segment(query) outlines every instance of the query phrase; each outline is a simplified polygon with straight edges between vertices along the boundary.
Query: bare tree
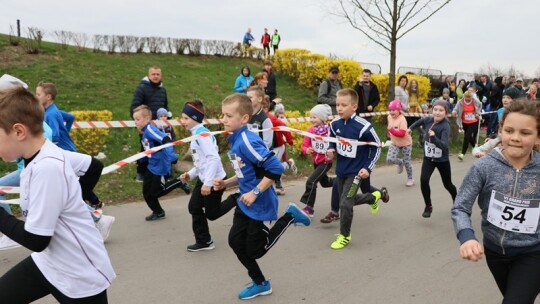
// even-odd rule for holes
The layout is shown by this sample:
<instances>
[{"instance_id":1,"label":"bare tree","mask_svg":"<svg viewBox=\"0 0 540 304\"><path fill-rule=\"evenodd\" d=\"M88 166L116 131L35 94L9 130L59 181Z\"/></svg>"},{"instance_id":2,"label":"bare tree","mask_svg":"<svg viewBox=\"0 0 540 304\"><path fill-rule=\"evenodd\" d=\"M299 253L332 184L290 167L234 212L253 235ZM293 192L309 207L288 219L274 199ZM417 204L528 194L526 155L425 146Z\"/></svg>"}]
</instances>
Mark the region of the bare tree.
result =
<instances>
[{"instance_id":1,"label":"bare tree","mask_svg":"<svg viewBox=\"0 0 540 304\"><path fill-rule=\"evenodd\" d=\"M27 54L38 54L41 47L41 43L45 34L44 31L41 30L35 27L28 27L27 30L27 39L23 40L21 45L24 50Z\"/></svg>"},{"instance_id":2,"label":"bare tree","mask_svg":"<svg viewBox=\"0 0 540 304\"><path fill-rule=\"evenodd\" d=\"M339 0L339 7L335 14L340 17L345 18L350 24L354 28L358 30L368 38L379 46L390 53L390 67L388 93L389 101L394 98L395 77L397 46L397 41L423 23L448 4L452 0Z\"/></svg>"},{"instance_id":3,"label":"bare tree","mask_svg":"<svg viewBox=\"0 0 540 304\"><path fill-rule=\"evenodd\" d=\"M77 50L82 51L86 48L86 44L88 43L89 38L87 34L85 33L74 33L72 39L77 48Z\"/></svg>"},{"instance_id":4,"label":"bare tree","mask_svg":"<svg viewBox=\"0 0 540 304\"><path fill-rule=\"evenodd\" d=\"M540 66L539 66L534 73L534 78L539 78L540 80Z\"/></svg>"},{"instance_id":5,"label":"bare tree","mask_svg":"<svg viewBox=\"0 0 540 304\"><path fill-rule=\"evenodd\" d=\"M67 49L67 48L71 41L74 34L73 32L65 31L60 31L56 30L58 31L53 31L53 34L57 41L58 42L59 42L62 49Z\"/></svg>"},{"instance_id":6,"label":"bare tree","mask_svg":"<svg viewBox=\"0 0 540 304\"><path fill-rule=\"evenodd\" d=\"M117 36L117 41L119 49L121 53L129 53L135 44L135 37L131 36L125 36L119 35L121 36Z\"/></svg>"},{"instance_id":7,"label":"bare tree","mask_svg":"<svg viewBox=\"0 0 540 304\"><path fill-rule=\"evenodd\" d=\"M94 35L93 38L92 42L93 48L93 52L95 52L96 53L101 51L105 45L106 44L105 42L104 35Z\"/></svg>"},{"instance_id":8,"label":"bare tree","mask_svg":"<svg viewBox=\"0 0 540 304\"><path fill-rule=\"evenodd\" d=\"M104 35L104 38L105 44L107 47L108 53L114 53L117 47L118 39L118 37L114 35Z\"/></svg>"},{"instance_id":9,"label":"bare tree","mask_svg":"<svg viewBox=\"0 0 540 304\"><path fill-rule=\"evenodd\" d=\"M140 37L134 36L134 43L136 51L136 53L143 53L146 44L146 40L144 37Z\"/></svg>"}]
</instances>

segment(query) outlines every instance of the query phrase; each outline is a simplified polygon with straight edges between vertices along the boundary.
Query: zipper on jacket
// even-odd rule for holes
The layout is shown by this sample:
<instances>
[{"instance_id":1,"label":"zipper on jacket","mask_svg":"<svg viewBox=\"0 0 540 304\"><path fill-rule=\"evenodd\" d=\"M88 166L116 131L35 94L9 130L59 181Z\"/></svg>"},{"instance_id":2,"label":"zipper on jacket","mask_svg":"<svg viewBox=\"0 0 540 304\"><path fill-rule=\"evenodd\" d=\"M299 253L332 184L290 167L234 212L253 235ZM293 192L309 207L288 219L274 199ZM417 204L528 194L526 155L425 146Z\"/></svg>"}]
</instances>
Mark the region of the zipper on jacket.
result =
<instances>
[{"instance_id":1,"label":"zipper on jacket","mask_svg":"<svg viewBox=\"0 0 540 304\"><path fill-rule=\"evenodd\" d=\"M514 185L512 191L512 196L515 197L516 197L517 188L518 184L518 178L520 171L519 169L516 169L515 180ZM505 255L505 250L503 246L503 242L506 232L504 229L503 234L501 237L500 244L502 250L502 254Z\"/></svg>"}]
</instances>

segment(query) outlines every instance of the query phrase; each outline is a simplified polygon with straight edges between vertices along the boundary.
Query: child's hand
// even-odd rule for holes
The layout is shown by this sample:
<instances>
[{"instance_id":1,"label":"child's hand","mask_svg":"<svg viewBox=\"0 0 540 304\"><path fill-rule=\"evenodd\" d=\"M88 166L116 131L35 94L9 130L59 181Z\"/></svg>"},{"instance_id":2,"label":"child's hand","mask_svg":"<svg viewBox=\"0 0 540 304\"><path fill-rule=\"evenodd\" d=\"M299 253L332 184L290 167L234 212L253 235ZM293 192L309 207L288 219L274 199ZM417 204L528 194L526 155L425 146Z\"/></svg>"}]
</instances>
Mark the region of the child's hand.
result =
<instances>
[{"instance_id":1,"label":"child's hand","mask_svg":"<svg viewBox=\"0 0 540 304\"><path fill-rule=\"evenodd\" d=\"M334 150L327 150L326 155L327 153L327 159L333 159L334 157Z\"/></svg>"},{"instance_id":2,"label":"child's hand","mask_svg":"<svg viewBox=\"0 0 540 304\"><path fill-rule=\"evenodd\" d=\"M306 150L306 154L308 155L313 153L313 148L312 147L308 147Z\"/></svg>"},{"instance_id":3,"label":"child's hand","mask_svg":"<svg viewBox=\"0 0 540 304\"><path fill-rule=\"evenodd\" d=\"M251 191L244 194L240 197L240 202L244 203L245 205L249 207L256 199L258 197Z\"/></svg>"},{"instance_id":4,"label":"child's hand","mask_svg":"<svg viewBox=\"0 0 540 304\"><path fill-rule=\"evenodd\" d=\"M180 175L180 179L184 182L189 182L190 178L188 173L187 172Z\"/></svg>"},{"instance_id":5,"label":"child's hand","mask_svg":"<svg viewBox=\"0 0 540 304\"><path fill-rule=\"evenodd\" d=\"M435 132L433 130L429 130L428 133L428 134L430 137L435 136Z\"/></svg>"},{"instance_id":6,"label":"child's hand","mask_svg":"<svg viewBox=\"0 0 540 304\"><path fill-rule=\"evenodd\" d=\"M363 168L359 171L358 176L359 176L363 179L367 179L370 175L369 171L367 169Z\"/></svg>"},{"instance_id":7,"label":"child's hand","mask_svg":"<svg viewBox=\"0 0 540 304\"><path fill-rule=\"evenodd\" d=\"M459 130L458 128L458 133L460 133L460 134L464 132L464 131L461 127Z\"/></svg>"},{"instance_id":8,"label":"child's hand","mask_svg":"<svg viewBox=\"0 0 540 304\"><path fill-rule=\"evenodd\" d=\"M225 181L222 179L218 179L217 177L215 180L214 178L213 186L215 191L218 191L225 188Z\"/></svg>"},{"instance_id":9,"label":"child's hand","mask_svg":"<svg viewBox=\"0 0 540 304\"><path fill-rule=\"evenodd\" d=\"M486 153L484 152L478 152L474 155L477 159L478 158L484 157Z\"/></svg>"},{"instance_id":10,"label":"child's hand","mask_svg":"<svg viewBox=\"0 0 540 304\"><path fill-rule=\"evenodd\" d=\"M482 258L484 251L482 245L476 240L469 240L462 244L459 249L461 257L465 259L473 261L477 261Z\"/></svg>"},{"instance_id":11,"label":"child's hand","mask_svg":"<svg viewBox=\"0 0 540 304\"><path fill-rule=\"evenodd\" d=\"M211 187L209 186L203 185L201 188L201 194L204 196L208 196L211 192Z\"/></svg>"}]
</instances>

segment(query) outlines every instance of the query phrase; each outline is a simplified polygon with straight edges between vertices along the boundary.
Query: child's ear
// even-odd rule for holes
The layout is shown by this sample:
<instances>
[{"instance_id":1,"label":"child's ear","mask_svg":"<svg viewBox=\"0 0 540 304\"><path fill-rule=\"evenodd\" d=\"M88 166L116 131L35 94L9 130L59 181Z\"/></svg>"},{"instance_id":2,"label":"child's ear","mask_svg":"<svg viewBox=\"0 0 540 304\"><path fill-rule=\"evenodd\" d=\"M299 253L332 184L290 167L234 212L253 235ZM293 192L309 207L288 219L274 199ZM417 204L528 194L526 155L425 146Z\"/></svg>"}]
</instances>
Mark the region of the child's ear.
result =
<instances>
[{"instance_id":1,"label":"child's ear","mask_svg":"<svg viewBox=\"0 0 540 304\"><path fill-rule=\"evenodd\" d=\"M27 132L27 128L23 124L17 123L13 125L13 128L12 133L13 131L16 135L17 139L21 140L25 138L26 138Z\"/></svg>"},{"instance_id":2,"label":"child's ear","mask_svg":"<svg viewBox=\"0 0 540 304\"><path fill-rule=\"evenodd\" d=\"M245 124L249 121L250 117L248 114L244 114L242 117L242 121L241 119L242 124Z\"/></svg>"}]
</instances>

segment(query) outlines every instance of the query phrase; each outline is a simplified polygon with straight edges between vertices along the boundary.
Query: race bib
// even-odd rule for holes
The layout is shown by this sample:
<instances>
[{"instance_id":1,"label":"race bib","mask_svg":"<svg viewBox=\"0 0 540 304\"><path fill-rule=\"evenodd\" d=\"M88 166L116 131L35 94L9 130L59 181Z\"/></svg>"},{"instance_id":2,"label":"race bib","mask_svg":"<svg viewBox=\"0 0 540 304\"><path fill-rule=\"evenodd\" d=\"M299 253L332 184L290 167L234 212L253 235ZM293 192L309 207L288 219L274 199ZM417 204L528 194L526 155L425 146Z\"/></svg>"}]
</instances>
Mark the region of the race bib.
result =
<instances>
[{"instance_id":1,"label":"race bib","mask_svg":"<svg viewBox=\"0 0 540 304\"><path fill-rule=\"evenodd\" d=\"M349 158L356 158L357 156L357 146L355 145L351 145L342 143L338 141L337 146L336 144L337 149L337 153L342 156Z\"/></svg>"},{"instance_id":2,"label":"race bib","mask_svg":"<svg viewBox=\"0 0 540 304\"><path fill-rule=\"evenodd\" d=\"M195 167L199 167L200 163L200 158L198 154L196 149L193 149L191 150L192 154L192 158L194 166Z\"/></svg>"},{"instance_id":3,"label":"race bib","mask_svg":"<svg viewBox=\"0 0 540 304\"><path fill-rule=\"evenodd\" d=\"M424 145L425 153L425 157L432 158L440 158L442 155L442 150L434 145L433 143L425 142L425 147Z\"/></svg>"},{"instance_id":4,"label":"race bib","mask_svg":"<svg viewBox=\"0 0 540 304\"><path fill-rule=\"evenodd\" d=\"M149 139L145 139L141 141L143 149L145 150L143 151L146 151L150 149L151 149L150 144L148 140ZM151 158L152 155L151 154L146 156L149 158Z\"/></svg>"},{"instance_id":5,"label":"race bib","mask_svg":"<svg viewBox=\"0 0 540 304\"><path fill-rule=\"evenodd\" d=\"M470 121L475 120L475 114L473 113L465 113L465 120Z\"/></svg>"},{"instance_id":6,"label":"race bib","mask_svg":"<svg viewBox=\"0 0 540 304\"><path fill-rule=\"evenodd\" d=\"M312 139L311 141L312 149L317 153L322 154L326 154L329 144L328 142Z\"/></svg>"},{"instance_id":7,"label":"race bib","mask_svg":"<svg viewBox=\"0 0 540 304\"><path fill-rule=\"evenodd\" d=\"M509 231L527 234L532 234L536 233L540 216L540 199L522 199L508 196L494 190L492 190L487 217L487 220L492 224L502 229Z\"/></svg>"},{"instance_id":8,"label":"race bib","mask_svg":"<svg viewBox=\"0 0 540 304\"><path fill-rule=\"evenodd\" d=\"M237 178L244 178L244 176L241 170L242 167L245 166L240 157L239 158L236 154L228 152L228 156L230 160L234 171Z\"/></svg>"}]
</instances>

